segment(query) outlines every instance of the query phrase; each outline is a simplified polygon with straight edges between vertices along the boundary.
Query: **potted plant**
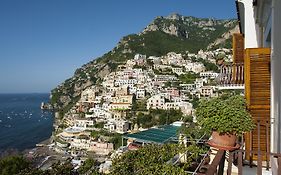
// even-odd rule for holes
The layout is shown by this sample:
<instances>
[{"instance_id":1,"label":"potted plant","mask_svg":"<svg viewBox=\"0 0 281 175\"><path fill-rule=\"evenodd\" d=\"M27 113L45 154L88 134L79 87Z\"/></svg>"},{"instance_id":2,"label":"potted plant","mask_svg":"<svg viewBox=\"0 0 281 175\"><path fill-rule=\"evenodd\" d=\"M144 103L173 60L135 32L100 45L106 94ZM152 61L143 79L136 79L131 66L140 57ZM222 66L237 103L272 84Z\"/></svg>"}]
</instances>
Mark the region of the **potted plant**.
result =
<instances>
[{"instance_id":1,"label":"potted plant","mask_svg":"<svg viewBox=\"0 0 281 175\"><path fill-rule=\"evenodd\" d=\"M217 145L222 146L235 146L237 137L241 135L245 132L251 131L255 126L251 117L249 113L246 109L246 103L244 97L240 95L235 95L231 96L225 96L214 98L207 100L201 100L196 111L196 117L198 122L201 127L207 130L212 132L212 142Z\"/></svg>"}]
</instances>

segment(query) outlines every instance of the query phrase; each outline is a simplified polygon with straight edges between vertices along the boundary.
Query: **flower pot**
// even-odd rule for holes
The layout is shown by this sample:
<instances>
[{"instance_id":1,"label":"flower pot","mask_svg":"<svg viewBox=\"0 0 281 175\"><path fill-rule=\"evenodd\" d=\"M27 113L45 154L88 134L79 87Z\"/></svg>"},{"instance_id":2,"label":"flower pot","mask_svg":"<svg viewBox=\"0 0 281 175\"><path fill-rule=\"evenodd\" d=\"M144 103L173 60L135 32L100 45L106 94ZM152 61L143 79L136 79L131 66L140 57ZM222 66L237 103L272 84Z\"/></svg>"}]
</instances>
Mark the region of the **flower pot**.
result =
<instances>
[{"instance_id":1,"label":"flower pot","mask_svg":"<svg viewBox=\"0 0 281 175\"><path fill-rule=\"evenodd\" d=\"M212 142L216 144L217 145L221 146L232 147L236 145L236 141L237 137L235 134L221 134L215 131L213 131L212 134Z\"/></svg>"}]
</instances>

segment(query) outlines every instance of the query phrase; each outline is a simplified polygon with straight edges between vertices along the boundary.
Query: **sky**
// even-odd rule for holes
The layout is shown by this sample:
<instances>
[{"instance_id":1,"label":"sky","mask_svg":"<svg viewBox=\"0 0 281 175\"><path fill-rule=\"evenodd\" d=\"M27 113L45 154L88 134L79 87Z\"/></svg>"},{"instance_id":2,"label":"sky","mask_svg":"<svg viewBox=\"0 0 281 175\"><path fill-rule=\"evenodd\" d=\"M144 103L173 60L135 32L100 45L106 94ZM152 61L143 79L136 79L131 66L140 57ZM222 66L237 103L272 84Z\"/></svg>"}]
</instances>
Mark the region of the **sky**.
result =
<instances>
[{"instance_id":1,"label":"sky","mask_svg":"<svg viewBox=\"0 0 281 175\"><path fill-rule=\"evenodd\" d=\"M167 16L172 13L177 13L185 16L206 17L212 17L218 19L223 19L236 18L235 4L235 0L0 0L0 93L35 93L48 92L73 75L75 70L84 64L104 54L112 49L123 36L134 33L138 33L144 29L156 16Z\"/></svg>"}]
</instances>

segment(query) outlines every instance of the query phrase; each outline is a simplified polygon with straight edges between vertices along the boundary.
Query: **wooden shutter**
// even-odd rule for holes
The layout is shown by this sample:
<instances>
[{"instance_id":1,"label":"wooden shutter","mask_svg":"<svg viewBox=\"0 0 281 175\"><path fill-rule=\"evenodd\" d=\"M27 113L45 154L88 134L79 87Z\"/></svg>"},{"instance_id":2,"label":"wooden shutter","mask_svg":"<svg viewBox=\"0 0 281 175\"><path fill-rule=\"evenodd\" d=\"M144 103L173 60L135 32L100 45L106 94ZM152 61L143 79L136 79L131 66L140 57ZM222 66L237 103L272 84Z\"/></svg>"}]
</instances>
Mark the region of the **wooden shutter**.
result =
<instances>
[{"instance_id":1,"label":"wooden shutter","mask_svg":"<svg viewBox=\"0 0 281 175\"><path fill-rule=\"evenodd\" d=\"M259 145L262 152L263 152L263 160L269 159L264 154L266 151L270 152L269 145L269 137L270 139L269 130L270 108L270 48L251 48L245 50L244 70L245 82L245 95L247 103L247 107L253 118L255 122L260 122L259 127L257 126L255 130L245 135L246 150L258 151ZM250 155L248 152L246 155L246 159L250 160ZM258 157L255 155L251 158L255 159ZM258 132L258 128L261 130ZM257 134L260 133L260 136Z\"/></svg>"},{"instance_id":2,"label":"wooden shutter","mask_svg":"<svg viewBox=\"0 0 281 175\"><path fill-rule=\"evenodd\" d=\"M232 38L233 42L232 41L233 45L233 61L234 65L236 63L243 63L244 61L244 38L242 34L238 33L234 33L233 36L233 40Z\"/></svg>"},{"instance_id":3,"label":"wooden shutter","mask_svg":"<svg viewBox=\"0 0 281 175\"><path fill-rule=\"evenodd\" d=\"M233 59L232 74L231 83L234 84L244 84L244 78L243 80L244 74L243 76L244 72L243 68L244 60L244 38L242 34L238 33L234 33L233 36Z\"/></svg>"}]
</instances>

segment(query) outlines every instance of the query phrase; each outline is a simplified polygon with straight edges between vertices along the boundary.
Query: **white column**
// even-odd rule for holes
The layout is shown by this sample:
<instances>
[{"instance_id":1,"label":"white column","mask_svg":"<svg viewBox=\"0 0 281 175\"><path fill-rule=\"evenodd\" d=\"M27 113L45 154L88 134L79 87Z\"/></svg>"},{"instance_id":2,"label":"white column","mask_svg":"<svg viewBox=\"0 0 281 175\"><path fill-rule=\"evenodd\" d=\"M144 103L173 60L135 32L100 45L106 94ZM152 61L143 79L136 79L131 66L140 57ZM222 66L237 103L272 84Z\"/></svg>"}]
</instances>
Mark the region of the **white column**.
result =
<instances>
[{"instance_id":1,"label":"white column","mask_svg":"<svg viewBox=\"0 0 281 175\"><path fill-rule=\"evenodd\" d=\"M271 128L271 151L276 153L281 151L281 138L280 140L281 134L281 113L280 109L281 103L281 52L281 37L280 33L281 29L281 19L280 21L281 13L281 1L279 0L273 0L272 5L272 18L271 41L271 117L272 121ZM276 159L272 158L272 166L273 174L276 174L276 166L277 164Z\"/></svg>"}]
</instances>

